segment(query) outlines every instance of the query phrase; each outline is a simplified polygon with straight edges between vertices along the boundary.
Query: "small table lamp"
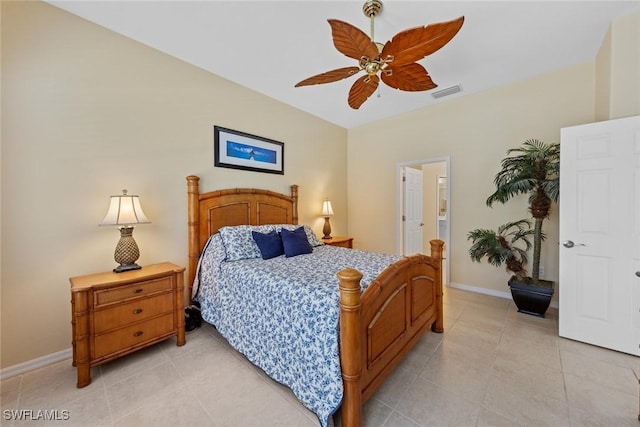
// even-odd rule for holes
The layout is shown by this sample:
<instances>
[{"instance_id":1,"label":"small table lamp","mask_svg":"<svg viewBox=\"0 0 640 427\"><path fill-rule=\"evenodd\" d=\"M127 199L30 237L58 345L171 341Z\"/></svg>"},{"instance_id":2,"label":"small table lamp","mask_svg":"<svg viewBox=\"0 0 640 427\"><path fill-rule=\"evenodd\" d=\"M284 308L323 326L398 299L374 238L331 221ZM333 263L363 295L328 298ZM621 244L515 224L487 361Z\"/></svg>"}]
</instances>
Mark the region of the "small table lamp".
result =
<instances>
[{"instance_id":1,"label":"small table lamp","mask_svg":"<svg viewBox=\"0 0 640 427\"><path fill-rule=\"evenodd\" d=\"M322 209L322 214L325 218L325 221L323 229L323 235L322 239L331 239L331 228L329 220L330 216L334 215L331 203L328 199L323 202Z\"/></svg>"},{"instance_id":2,"label":"small table lamp","mask_svg":"<svg viewBox=\"0 0 640 427\"><path fill-rule=\"evenodd\" d=\"M138 195L128 195L126 188L121 195L113 195L110 199L110 205L106 214L99 226L110 225L118 225L120 230L121 236L114 253L114 258L120 265L112 271L118 273L142 268L136 262L140 255L138 247L132 235L135 224L141 224L150 223L142 210Z\"/></svg>"}]
</instances>

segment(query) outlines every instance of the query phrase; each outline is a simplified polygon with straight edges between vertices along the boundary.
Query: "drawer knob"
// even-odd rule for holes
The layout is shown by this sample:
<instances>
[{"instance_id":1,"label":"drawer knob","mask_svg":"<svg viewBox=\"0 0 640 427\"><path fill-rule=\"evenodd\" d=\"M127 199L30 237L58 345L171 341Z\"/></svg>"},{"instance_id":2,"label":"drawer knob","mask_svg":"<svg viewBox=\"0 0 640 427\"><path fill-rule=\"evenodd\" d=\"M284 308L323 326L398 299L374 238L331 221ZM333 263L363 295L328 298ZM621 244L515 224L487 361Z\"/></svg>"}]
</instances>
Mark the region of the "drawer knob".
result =
<instances>
[{"instance_id":1,"label":"drawer knob","mask_svg":"<svg viewBox=\"0 0 640 427\"><path fill-rule=\"evenodd\" d=\"M139 314L143 312L143 309L135 309L134 311L133 309L133 314Z\"/></svg>"},{"instance_id":2,"label":"drawer knob","mask_svg":"<svg viewBox=\"0 0 640 427\"><path fill-rule=\"evenodd\" d=\"M139 293L143 292L143 289L142 288L138 288L133 291L135 293Z\"/></svg>"},{"instance_id":3,"label":"drawer knob","mask_svg":"<svg viewBox=\"0 0 640 427\"><path fill-rule=\"evenodd\" d=\"M134 333L133 336L135 337L139 337L143 335L143 331L138 331Z\"/></svg>"}]
</instances>

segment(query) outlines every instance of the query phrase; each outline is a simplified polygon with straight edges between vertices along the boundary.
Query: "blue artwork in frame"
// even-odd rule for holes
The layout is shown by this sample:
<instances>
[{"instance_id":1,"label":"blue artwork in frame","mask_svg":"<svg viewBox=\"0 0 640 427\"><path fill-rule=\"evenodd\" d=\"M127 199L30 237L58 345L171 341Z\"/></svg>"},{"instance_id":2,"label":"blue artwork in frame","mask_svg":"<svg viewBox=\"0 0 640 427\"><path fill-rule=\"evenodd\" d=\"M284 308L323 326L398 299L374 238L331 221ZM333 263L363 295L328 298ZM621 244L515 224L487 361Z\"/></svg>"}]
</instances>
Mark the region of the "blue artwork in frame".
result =
<instances>
[{"instance_id":1,"label":"blue artwork in frame","mask_svg":"<svg viewBox=\"0 0 640 427\"><path fill-rule=\"evenodd\" d=\"M226 153L229 157L233 157L243 159L255 160L257 162L262 162L276 164L277 160L277 151L258 147L251 145L244 144L228 140L227 142Z\"/></svg>"},{"instance_id":2,"label":"blue artwork in frame","mask_svg":"<svg viewBox=\"0 0 640 427\"><path fill-rule=\"evenodd\" d=\"M214 126L214 166L221 167L278 174L284 174L284 143L218 126Z\"/></svg>"}]
</instances>

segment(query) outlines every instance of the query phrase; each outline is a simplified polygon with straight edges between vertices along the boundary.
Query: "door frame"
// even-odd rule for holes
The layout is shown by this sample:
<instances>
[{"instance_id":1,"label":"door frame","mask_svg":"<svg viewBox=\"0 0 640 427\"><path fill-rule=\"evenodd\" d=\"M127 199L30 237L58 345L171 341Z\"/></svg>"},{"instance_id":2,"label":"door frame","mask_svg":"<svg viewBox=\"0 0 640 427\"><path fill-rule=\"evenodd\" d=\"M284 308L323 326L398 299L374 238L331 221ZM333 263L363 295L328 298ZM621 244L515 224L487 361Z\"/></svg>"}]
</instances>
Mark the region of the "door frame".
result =
<instances>
[{"instance_id":1,"label":"door frame","mask_svg":"<svg viewBox=\"0 0 640 427\"><path fill-rule=\"evenodd\" d=\"M447 228L445 234L445 251L444 256L446 261L445 266L447 282L447 287L451 280L450 261L452 203L451 196L451 160L449 155L444 156L425 158L416 160L401 162L397 163L396 170L396 254L403 254L403 225L402 221L403 207L403 194L402 171L404 167L434 163L445 163L447 180L446 194L448 215L447 216ZM422 249L429 250L427 247Z\"/></svg>"}]
</instances>

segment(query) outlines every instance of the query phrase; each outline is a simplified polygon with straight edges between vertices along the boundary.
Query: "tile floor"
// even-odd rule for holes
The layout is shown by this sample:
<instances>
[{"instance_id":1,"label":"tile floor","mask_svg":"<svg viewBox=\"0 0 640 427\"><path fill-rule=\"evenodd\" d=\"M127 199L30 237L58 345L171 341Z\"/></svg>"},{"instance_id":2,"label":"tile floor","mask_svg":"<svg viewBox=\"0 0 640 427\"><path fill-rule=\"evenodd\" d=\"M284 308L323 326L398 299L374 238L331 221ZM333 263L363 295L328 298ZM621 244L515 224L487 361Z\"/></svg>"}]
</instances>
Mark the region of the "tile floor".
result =
<instances>
[{"instance_id":1,"label":"tile floor","mask_svg":"<svg viewBox=\"0 0 640 427\"><path fill-rule=\"evenodd\" d=\"M412 426L592 426L639 427L637 374L640 366L639 358L560 338L557 334L557 310L550 309L545 319L519 314L510 300L448 288L445 292L445 333L426 335L365 407L364 425L397 427ZM287 388L274 382L230 348L212 326L205 326L187 335L187 346L177 347L174 339L92 369L93 383L82 390L75 387L75 371L69 359L1 382L2 426L45 425L84 426L318 426L315 416L301 405ZM7 420L7 411L12 409L51 410L68 411L69 420L48 422Z\"/></svg>"}]
</instances>

